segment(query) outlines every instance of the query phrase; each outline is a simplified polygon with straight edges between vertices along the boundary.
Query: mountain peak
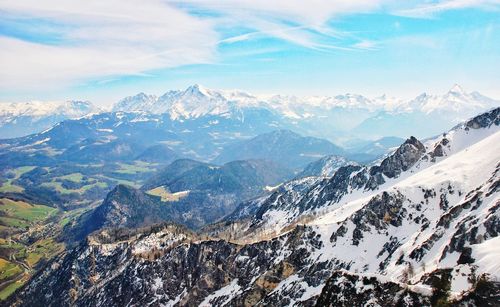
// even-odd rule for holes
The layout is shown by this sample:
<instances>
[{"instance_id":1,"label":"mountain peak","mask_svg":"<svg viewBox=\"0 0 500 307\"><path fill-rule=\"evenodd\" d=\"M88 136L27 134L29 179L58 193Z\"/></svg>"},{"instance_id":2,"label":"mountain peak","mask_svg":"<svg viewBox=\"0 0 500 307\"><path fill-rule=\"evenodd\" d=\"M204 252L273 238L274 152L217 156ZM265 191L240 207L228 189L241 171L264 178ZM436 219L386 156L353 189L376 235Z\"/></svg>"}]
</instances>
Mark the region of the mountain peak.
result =
<instances>
[{"instance_id":1,"label":"mountain peak","mask_svg":"<svg viewBox=\"0 0 500 307\"><path fill-rule=\"evenodd\" d=\"M449 93L461 94L460 95L466 94L466 93L462 87L458 84L455 83L452 88L447 92Z\"/></svg>"},{"instance_id":2,"label":"mountain peak","mask_svg":"<svg viewBox=\"0 0 500 307\"><path fill-rule=\"evenodd\" d=\"M272 131L271 134L284 135L290 135L296 136L300 135L296 133L289 129L277 129L279 130Z\"/></svg>"},{"instance_id":3,"label":"mountain peak","mask_svg":"<svg viewBox=\"0 0 500 307\"><path fill-rule=\"evenodd\" d=\"M188 87L185 92L187 93L194 94L200 94L206 96L210 95L209 94L208 89L198 84L195 84Z\"/></svg>"}]
</instances>

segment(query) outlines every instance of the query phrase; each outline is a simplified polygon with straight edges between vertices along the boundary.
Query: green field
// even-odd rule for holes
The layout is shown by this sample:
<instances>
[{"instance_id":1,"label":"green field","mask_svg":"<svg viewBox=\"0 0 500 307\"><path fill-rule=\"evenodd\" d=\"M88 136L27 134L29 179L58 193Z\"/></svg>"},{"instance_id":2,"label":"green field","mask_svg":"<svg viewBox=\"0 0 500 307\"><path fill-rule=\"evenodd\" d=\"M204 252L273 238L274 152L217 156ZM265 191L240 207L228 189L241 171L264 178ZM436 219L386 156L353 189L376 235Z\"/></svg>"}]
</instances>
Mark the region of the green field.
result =
<instances>
[{"instance_id":1,"label":"green field","mask_svg":"<svg viewBox=\"0 0 500 307\"><path fill-rule=\"evenodd\" d=\"M0 300L4 300L8 297L24 284L27 280L27 278L23 278L23 279L14 282L10 284L2 290L0 292Z\"/></svg>"},{"instance_id":2,"label":"green field","mask_svg":"<svg viewBox=\"0 0 500 307\"><path fill-rule=\"evenodd\" d=\"M13 182L17 179L23 174L32 170L36 167L33 166L25 166L21 167L15 168L10 171L14 176L14 177L9 179L0 186L0 192L11 192L20 193L24 191L24 188L13 184Z\"/></svg>"},{"instance_id":3,"label":"green field","mask_svg":"<svg viewBox=\"0 0 500 307\"><path fill-rule=\"evenodd\" d=\"M56 242L51 238L45 238L47 239L42 239L28 246L18 243L13 242L11 243L0 244L0 249L8 249L13 251L12 254L17 261L21 261L28 265L29 267L34 268L38 263L42 259L49 259L53 256L60 252L64 249L64 245L62 243ZM0 282L2 282L4 278L8 278L8 276L1 275ZM0 273L2 270L1 265L0 267ZM6 261L6 260L0 258L0 260Z\"/></svg>"},{"instance_id":4,"label":"green field","mask_svg":"<svg viewBox=\"0 0 500 307\"><path fill-rule=\"evenodd\" d=\"M184 191L173 193L169 192L165 187L161 186L147 191L148 194L156 196L160 196L161 200L161 201L168 202L173 202L178 201L181 199L185 197L189 194L189 191Z\"/></svg>"},{"instance_id":5,"label":"green field","mask_svg":"<svg viewBox=\"0 0 500 307\"><path fill-rule=\"evenodd\" d=\"M32 269L36 267L41 260L48 260L64 250L64 244L56 242L51 238L42 239L29 246L14 242L9 243L4 239L1 240L0 245L0 249L7 251L9 251L10 257L14 257L18 262L22 262ZM31 270L26 270L18 264L9 261L2 258L0 258L0 283L8 283L0 292L0 301L6 298L10 295L18 288L22 286L29 278L33 271Z\"/></svg>"},{"instance_id":6,"label":"green field","mask_svg":"<svg viewBox=\"0 0 500 307\"><path fill-rule=\"evenodd\" d=\"M73 182L77 182L77 183L82 181L84 176L80 173L71 173L73 174L64 175L66 176L56 177L58 178L71 181Z\"/></svg>"},{"instance_id":7,"label":"green field","mask_svg":"<svg viewBox=\"0 0 500 307\"><path fill-rule=\"evenodd\" d=\"M134 174L146 172L152 172L156 170L155 166L157 165L155 164L139 161L137 161L132 164L121 163L117 163L120 168L121 169L119 169L115 171L116 173L127 174Z\"/></svg>"},{"instance_id":8,"label":"green field","mask_svg":"<svg viewBox=\"0 0 500 307\"><path fill-rule=\"evenodd\" d=\"M56 227L56 232L61 226L57 223L47 223L53 221L57 222L57 218L61 219L67 217L70 219L79 215L79 212L62 212L56 208L19 201L6 198L0 198L0 227L3 231L4 237L0 238L0 247L2 258L0 258L0 283L4 286L0 292L0 300L5 299L28 280L34 269L37 268L41 261L46 261L64 250L64 244L54 240L54 234L51 234L41 239L30 245L26 245L23 240L22 236L34 234L33 238L37 238L36 234L40 231L46 231L48 227Z\"/></svg>"},{"instance_id":9,"label":"green field","mask_svg":"<svg viewBox=\"0 0 500 307\"><path fill-rule=\"evenodd\" d=\"M18 265L10 262L1 258L0 259L0 280L3 280L17 275L23 272L23 269Z\"/></svg>"},{"instance_id":10,"label":"green field","mask_svg":"<svg viewBox=\"0 0 500 307\"><path fill-rule=\"evenodd\" d=\"M127 185L134 187L140 187L140 184L136 182L128 180L115 178L102 175L98 176L103 179L106 179L115 182L116 184L120 184Z\"/></svg>"},{"instance_id":11,"label":"green field","mask_svg":"<svg viewBox=\"0 0 500 307\"><path fill-rule=\"evenodd\" d=\"M24 273L24 269L18 265L1 258L0 259L0 283L7 280L11 280L13 281L0 291L0 300L3 300L13 293L16 289L22 286L27 280L27 276L23 276L19 279L20 275Z\"/></svg>"},{"instance_id":12,"label":"green field","mask_svg":"<svg viewBox=\"0 0 500 307\"><path fill-rule=\"evenodd\" d=\"M55 214L58 210L58 209L42 205L34 205L21 201L16 201L4 198L0 199L0 211L4 213L3 218L11 224L19 223L32 222L37 222L45 219ZM13 221L15 220L19 222Z\"/></svg>"},{"instance_id":13,"label":"green field","mask_svg":"<svg viewBox=\"0 0 500 307\"><path fill-rule=\"evenodd\" d=\"M0 217L0 224L4 226L16 228L25 228L29 226L29 222L20 219L7 217Z\"/></svg>"},{"instance_id":14,"label":"green field","mask_svg":"<svg viewBox=\"0 0 500 307\"><path fill-rule=\"evenodd\" d=\"M42 183L40 186L49 188L55 190L60 193L63 194L68 194L75 193L82 194L86 192L88 190L94 187L106 188L109 186L104 182L97 182L87 185L80 187L82 188L76 189L67 189L63 187L61 182L57 182L53 180L54 181L46 182ZM72 178L74 179L78 178L76 176ZM66 175L69 176L71 175ZM58 177L61 178L63 177ZM78 181L73 181L76 182Z\"/></svg>"},{"instance_id":15,"label":"green field","mask_svg":"<svg viewBox=\"0 0 500 307\"><path fill-rule=\"evenodd\" d=\"M41 259L50 259L54 255L62 251L64 247L62 243L56 243L53 239L49 238L50 239L43 239L36 242L30 246L26 254L25 262L29 266L33 268Z\"/></svg>"}]
</instances>

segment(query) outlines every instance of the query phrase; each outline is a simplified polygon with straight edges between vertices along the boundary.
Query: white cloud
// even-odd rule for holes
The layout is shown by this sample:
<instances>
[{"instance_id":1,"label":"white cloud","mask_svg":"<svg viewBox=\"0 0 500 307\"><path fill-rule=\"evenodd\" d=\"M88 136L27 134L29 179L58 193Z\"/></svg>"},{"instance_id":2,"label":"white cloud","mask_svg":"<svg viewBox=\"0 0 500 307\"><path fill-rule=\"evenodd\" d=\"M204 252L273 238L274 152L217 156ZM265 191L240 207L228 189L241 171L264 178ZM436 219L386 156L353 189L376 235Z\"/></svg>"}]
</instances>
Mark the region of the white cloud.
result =
<instances>
[{"instance_id":1,"label":"white cloud","mask_svg":"<svg viewBox=\"0 0 500 307\"><path fill-rule=\"evenodd\" d=\"M195 63L206 63L213 60L219 36L215 30L211 21L194 17L183 11L161 1L117 0L101 1L97 0L75 1L54 0L36 1L15 1L8 0L0 2L0 9L11 18L23 18L26 23L35 19L50 22L56 25L58 44L45 44L0 36L0 83L2 88L28 88L67 84L86 79L125 75L141 74L146 71L155 69ZM39 33L35 27L33 32L42 37L53 33Z\"/></svg>"},{"instance_id":2,"label":"white cloud","mask_svg":"<svg viewBox=\"0 0 500 307\"><path fill-rule=\"evenodd\" d=\"M357 49L370 50L376 50L377 48L377 43L373 41L365 40L363 40L353 45L353 47Z\"/></svg>"},{"instance_id":3,"label":"white cloud","mask_svg":"<svg viewBox=\"0 0 500 307\"><path fill-rule=\"evenodd\" d=\"M439 13L444 11L461 9L470 8L479 8L493 10L499 10L500 0L445 0L443 1L438 1L426 3L412 8L407 9L403 9L395 11L394 14L407 17L426 18L432 17Z\"/></svg>"}]
</instances>

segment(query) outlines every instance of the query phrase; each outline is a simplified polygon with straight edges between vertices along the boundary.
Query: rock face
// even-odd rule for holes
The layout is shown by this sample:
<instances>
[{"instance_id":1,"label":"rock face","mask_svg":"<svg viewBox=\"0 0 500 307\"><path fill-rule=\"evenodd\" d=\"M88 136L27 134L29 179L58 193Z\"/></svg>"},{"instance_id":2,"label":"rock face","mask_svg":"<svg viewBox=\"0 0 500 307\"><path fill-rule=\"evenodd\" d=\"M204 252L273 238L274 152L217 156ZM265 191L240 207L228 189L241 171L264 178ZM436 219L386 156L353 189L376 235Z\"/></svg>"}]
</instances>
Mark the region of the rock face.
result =
<instances>
[{"instance_id":1,"label":"rock face","mask_svg":"<svg viewBox=\"0 0 500 307\"><path fill-rule=\"evenodd\" d=\"M500 125L500 108L496 108L488 112L484 113L471 119L471 120L467 121L465 125L466 127L471 129L488 128L492 126L496 126Z\"/></svg>"},{"instance_id":2,"label":"rock face","mask_svg":"<svg viewBox=\"0 0 500 307\"><path fill-rule=\"evenodd\" d=\"M372 304L375 306L431 306L429 297L413 292L400 284L392 282L382 282L374 276L364 276L354 275L344 271L337 271L327 281L317 301L316 306L363 306L366 304Z\"/></svg>"},{"instance_id":3,"label":"rock face","mask_svg":"<svg viewBox=\"0 0 500 307\"><path fill-rule=\"evenodd\" d=\"M301 296L301 292L266 296L277 287L280 280L290 277L306 264L303 257L310 253L304 248L307 244L305 240L320 246L309 231L303 228L298 228L287 236L255 244L242 246L224 241L203 240L196 243L199 238L173 226L157 227L154 232L132 236L125 240L101 242L98 238L102 236L109 239L109 234L105 233L91 237L71 252L53 262L47 270L36 276L32 281L35 286L24 291L17 303L22 305L39 306L46 304L57 306L76 305L103 305L114 306L126 304L159 306L174 302L181 305L194 306L211 304L219 305L232 298L232 305L253 305L257 303L286 305ZM318 285L318 276L325 279L329 274L327 267L320 266L316 267L317 273L308 277L311 283ZM222 294L209 297L218 290ZM275 261L285 255L283 261ZM286 250L291 252L286 255L282 254Z\"/></svg>"},{"instance_id":4,"label":"rock face","mask_svg":"<svg viewBox=\"0 0 500 307\"><path fill-rule=\"evenodd\" d=\"M178 306L360 306L370 305L395 306L493 306L498 303L500 274L497 263L500 240L500 190L500 130L495 122L499 112L493 111L469 122L489 123L478 127L466 123L424 144L411 138L379 165L370 167L348 166L341 168L329 179L307 178L286 183L269 196L248 202L229 218L196 234L172 225L154 227L140 230L120 229L105 229L91 236L74 249L56 259L15 294L7 304L15 306L119 306L123 305ZM141 196L133 193L127 197L139 203ZM433 154L439 144L442 149L441 157ZM113 217L118 220L128 212Z\"/></svg>"},{"instance_id":5,"label":"rock face","mask_svg":"<svg viewBox=\"0 0 500 307\"><path fill-rule=\"evenodd\" d=\"M395 153L390 156L382 161L379 168L372 167L370 171L370 175L376 175L377 173L381 173L389 178L393 178L399 176L402 172L406 171L418 161L422 156L425 152L425 148L423 144L414 137L412 137L407 140L397 149Z\"/></svg>"},{"instance_id":6,"label":"rock face","mask_svg":"<svg viewBox=\"0 0 500 307\"><path fill-rule=\"evenodd\" d=\"M417 163L425 155L425 146L419 141L413 137L404 142L393 154L387 157L378 165L367 167L363 167L355 164L339 167L332 177L324 180L306 180L306 185L301 184L304 180L300 179L287 185L283 189L279 189L269 196L246 204L251 207L259 206L253 209L255 213L251 228L260 227L267 223L266 218L272 220L272 224L277 222L283 225L292 221L307 213L339 202L347 195L353 191L373 191L390 179L394 179ZM286 211L285 217L280 215L281 221L273 220L273 214L278 211ZM300 193L297 193L295 187L300 187ZM248 212L240 207L239 212Z\"/></svg>"},{"instance_id":7,"label":"rock face","mask_svg":"<svg viewBox=\"0 0 500 307\"><path fill-rule=\"evenodd\" d=\"M446 295L446 290L450 285L450 276L448 271L444 270L437 270L425 277L427 283L435 285L430 295L426 295L414 287L391 281L372 275L358 275L343 271L335 271L326 283L321 294L317 299L316 306L365 306L368 304L372 304L376 306L440 306L444 304L448 304L454 306L496 306L500 297L500 283L490 282L483 279L478 281L473 289L466 295L458 299L448 301Z\"/></svg>"}]
</instances>

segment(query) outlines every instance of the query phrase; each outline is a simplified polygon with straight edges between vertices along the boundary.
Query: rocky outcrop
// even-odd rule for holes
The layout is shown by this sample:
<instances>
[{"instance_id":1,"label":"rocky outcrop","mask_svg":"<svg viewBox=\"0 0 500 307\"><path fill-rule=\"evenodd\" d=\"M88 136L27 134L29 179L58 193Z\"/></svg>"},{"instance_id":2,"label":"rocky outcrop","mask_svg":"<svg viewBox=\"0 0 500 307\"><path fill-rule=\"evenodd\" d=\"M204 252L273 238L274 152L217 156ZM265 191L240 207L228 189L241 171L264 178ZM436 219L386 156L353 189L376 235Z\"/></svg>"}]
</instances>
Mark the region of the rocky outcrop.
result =
<instances>
[{"instance_id":1,"label":"rocky outcrop","mask_svg":"<svg viewBox=\"0 0 500 307\"><path fill-rule=\"evenodd\" d=\"M500 108L495 108L495 109L477 116L466 122L465 125L466 128L474 129L487 128L491 127L492 125L499 126L500 124Z\"/></svg>"},{"instance_id":2,"label":"rocky outcrop","mask_svg":"<svg viewBox=\"0 0 500 307\"><path fill-rule=\"evenodd\" d=\"M412 166L422 157L425 152L425 148L423 144L414 137L410 137L398 148L394 154L383 160L379 167L372 167L370 170L370 175L374 175L380 173L390 178L394 178L398 176L403 172L408 170Z\"/></svg>"},{"instance_id":3,"label":"rocky outcrop","mask_svg":"<svg viewBox=\"0 0 500 307\"><path fill-rule=\"evenodd\" d=\"M342 306L431 306L429 297L411 291L403 285L388 281L381 281L375 276L367 276L357 275L344 271L336 271L327 281L317 301L316 306L332 306L330 307Z\"/></svg>"}]
</instances>

